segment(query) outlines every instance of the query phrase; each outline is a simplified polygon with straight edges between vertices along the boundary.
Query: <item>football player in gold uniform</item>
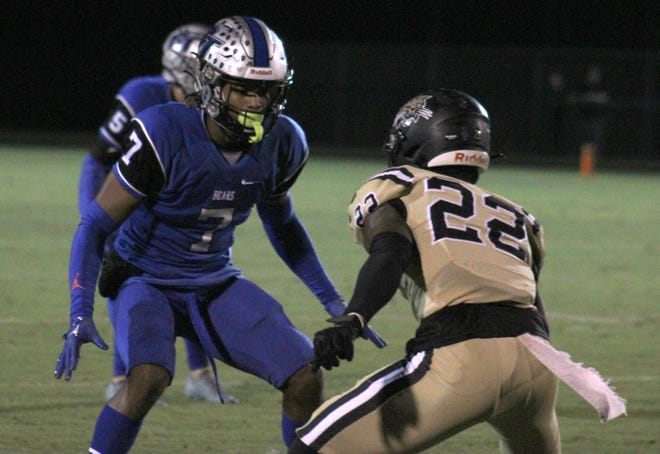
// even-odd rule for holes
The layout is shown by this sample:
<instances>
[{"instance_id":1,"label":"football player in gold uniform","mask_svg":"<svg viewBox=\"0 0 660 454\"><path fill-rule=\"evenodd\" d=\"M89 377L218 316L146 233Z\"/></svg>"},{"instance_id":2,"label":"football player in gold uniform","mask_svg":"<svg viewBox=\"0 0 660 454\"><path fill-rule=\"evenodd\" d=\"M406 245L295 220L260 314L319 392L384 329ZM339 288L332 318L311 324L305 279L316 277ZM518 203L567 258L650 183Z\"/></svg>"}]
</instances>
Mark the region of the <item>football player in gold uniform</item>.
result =
<instances>
[{"instance_id":1,"label":"football player in gold uniform","mask_svg":"<svg viewBox=\"0 0 660 454\"><path fill-rule=\"evenodd\" d=\"M442 89L415 96L398 111L385 147L390 167L367 180L356 192L349 207L350 226L369 255L359 274L353 296L343 316L329 319L335 326L317 332L314 341L317 367L330 369L353 357L353 342L364 325L390 300L398 289L411 304L419 325L414 337L406 345L406 357L367 376L349 391L328 400L299 431L289 453L405 453L422 451L476 424L487 421L498 434L503 453L560 453L560 432L555 411L558 378L548 366L554 363L589 373L550 346L548 325L538 289L538 279L544 256L542 226L522 206L474 185L490 161L490 119L484 107L470 95L456 90ZM625 412L625 407L595 372L577 384L591 392L603 385L615 408L602 410L604 420Z\"/></svg>"}]
</instances>

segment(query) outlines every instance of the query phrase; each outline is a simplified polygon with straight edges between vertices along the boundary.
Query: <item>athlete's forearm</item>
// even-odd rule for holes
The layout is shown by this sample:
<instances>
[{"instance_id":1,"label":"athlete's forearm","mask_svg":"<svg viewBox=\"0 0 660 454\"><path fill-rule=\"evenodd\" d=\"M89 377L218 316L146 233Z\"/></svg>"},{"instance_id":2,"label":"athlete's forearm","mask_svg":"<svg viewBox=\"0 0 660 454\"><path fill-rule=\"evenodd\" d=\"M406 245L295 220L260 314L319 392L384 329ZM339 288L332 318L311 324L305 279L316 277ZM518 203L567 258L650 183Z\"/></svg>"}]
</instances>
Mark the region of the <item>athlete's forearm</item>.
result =
<instances>
[{"instance_id":1,"label":"athlete's forearm","mask_svg":"<svg viewBox=\"0 0 660 454\"><path fill-rule=\"evenodd\" d=\"M298 277L317 297L324 305L337 300L340 296L322 265L307 231L294 212L289 201L286 205L278 208L271 207L261 208L259 212L266 232L274 248L280 257Z\"/></svg>"},{"instance_id":2,"label":"athlete's forearm","mask_svg":"<svg viewBox=\"0 0 660 454\"><path fill-rule=\"evenodd\" d=\"M100 270L104 244L108 237L118 226L94 200L89 205L84 214L72 241L69 268L69 277L71 304L70 315L72 320L78 316L91 316L93 312L94 297L97 279Z\"/></svg>"},{"instance_id":3,"label":"athlete's forearm","mask_svg":"<svg viewBox=\"0 0 660 454\"><path fill-rule=\"evenodd\" d=\"M352 297L345 312L349 313L354 312L360 314L368 321L393 297L397 290L402 276L412 257L414 248L412 242L398 233L386 232L377 235L372 242L368 258L363 265L360 270Z\"/></svg>"}]
</instances>

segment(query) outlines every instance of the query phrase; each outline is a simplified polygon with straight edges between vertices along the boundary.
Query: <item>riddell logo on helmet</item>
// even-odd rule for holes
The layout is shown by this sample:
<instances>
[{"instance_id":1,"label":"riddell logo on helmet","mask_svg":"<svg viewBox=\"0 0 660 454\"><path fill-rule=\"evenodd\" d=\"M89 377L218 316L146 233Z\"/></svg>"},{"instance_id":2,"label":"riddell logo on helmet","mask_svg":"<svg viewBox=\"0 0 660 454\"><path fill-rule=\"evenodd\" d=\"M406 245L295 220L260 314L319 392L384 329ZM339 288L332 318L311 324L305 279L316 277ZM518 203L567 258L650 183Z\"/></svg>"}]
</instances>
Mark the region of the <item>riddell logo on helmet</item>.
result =
<instances>
[{"instance_id":1,"label":"riddell logo on helmet","mask_svg":"<svg viewBox=\"0 0 660 454\"><path fill-rule=\"evenodd\" d=\"M261 69L255 68L251 67L253 68L250 68L249 73L251 75L256 75L261 76L272 75L273 71L273 70L269 68L265 69Z\"/></svg>"},{"instance_id":2,"label":"riddell logo on helmet","mask_svg":"<svg viewBox=\"0 0 660 454\"><path fill-rule=\"evenodd\" d=\"M481 153L467 154L459 152L454 155L454 163L459 163L484 164L482 165L488 164L489 159Z\"/></svg>"}]
</instances>

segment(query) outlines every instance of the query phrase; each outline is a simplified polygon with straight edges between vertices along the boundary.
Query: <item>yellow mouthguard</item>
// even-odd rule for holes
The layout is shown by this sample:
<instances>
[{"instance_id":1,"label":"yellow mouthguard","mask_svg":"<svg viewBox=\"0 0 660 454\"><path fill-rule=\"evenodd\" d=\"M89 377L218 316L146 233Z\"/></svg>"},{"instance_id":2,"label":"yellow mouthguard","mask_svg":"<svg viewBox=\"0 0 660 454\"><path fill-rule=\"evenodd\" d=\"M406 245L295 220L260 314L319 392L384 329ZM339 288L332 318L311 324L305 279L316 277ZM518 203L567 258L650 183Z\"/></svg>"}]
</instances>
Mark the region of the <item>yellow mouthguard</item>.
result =
<instances>
[{"instance_id":1,"label":"yellow mouthguard","mask_svg":"<svg viewBox=\"0 0 660 454\"><path fill-rule=\"evenodd\" d=\"M254 134L249 137L249 143L256 143L262 140L264 135L263 120L264 122L264 115L250 112L243 112L240 116L240 122L245 126L254 130Z\"/></svg>"}]
</instances>

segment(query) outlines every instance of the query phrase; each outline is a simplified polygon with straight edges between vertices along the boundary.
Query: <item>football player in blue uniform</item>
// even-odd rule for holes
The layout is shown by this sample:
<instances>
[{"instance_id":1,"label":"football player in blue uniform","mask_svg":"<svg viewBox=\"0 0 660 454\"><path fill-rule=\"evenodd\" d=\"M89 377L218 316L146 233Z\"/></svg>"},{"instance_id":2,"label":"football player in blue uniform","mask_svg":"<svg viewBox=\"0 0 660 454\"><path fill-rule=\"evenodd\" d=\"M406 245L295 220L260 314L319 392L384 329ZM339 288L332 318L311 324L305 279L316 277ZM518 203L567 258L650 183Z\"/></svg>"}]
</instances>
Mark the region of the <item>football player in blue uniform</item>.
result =
<instances>
[{"instance_id":1,"label":"football player in blue uniform","mask_svg":"<svg viewBox=\"0 0 660 454\"><path fill-rule=\"evenodd\" d=\"M183 102L186 96L193 92L193 79L191 75L191 65L196 66L197 60L195 55L200 41L209 30L209 25L192 23L181 26L172 31L165 40L162 47L162 75L136 77L124 84L115 97L115 103L104 124L100 127L97 139L83 163L80 179L78 203L81 215L94 198L110 170L119 157L122 138L127 129L129 120L137 113L148 107L173 101ZM214 383L206 353L197 343L184 339L190 373L186 378L184 392L188 397L211 402L220 402ZM126 378L126 367L118 352L114 350L113 376L105 391L106 400L110 399L124 383ZM116 304L114 298L117 288L103 288L102 292L107 298L108 313L113 327L115 323ZM236 403L239 399L229 394L223 394L225 403ZM108 249L117 234L113 233L107 241Z\"/></svg>"},{"instance_id":2,"label":"football player in blue uniform","mask_svg":"<svg viewBox=\"0 0 660 454\"><path fill-rule=\"evenodd\" d=\"M93 300L105 239L119 227L113 267L122 269L124 277L117 296L115 345L128 369L126 383L104 407L98 418L89 453L127 453L137 437L142 421L174 377L175 337L180 335L197 341L211 357L265 380L282 392L282 435L287 446L295 436L295 428L307 420L322 400L322 376L312 364L314 353L310 339L290 322L279 302L249 280L233 265L231 254L235 228L246 220L255 205L266 233L278 255L310 289L332 316L344 313L345 304L321 265L307 232L296 215L289 192L307 161L308 149L304 132L292 118L281 114L292 77L281 39L265 24L256 18L235 16L219 20L200 43L195 78L197 94L188 98L189 104L175 103L153 106L137 114L129 124L121 154L95 198L86 209L73 239L69 267L71 296L70 327L53 375L68 380L78 364L81 345L88 342L107 348L93 321ZM366 325L361 334L381 347L386 343Z\"/></svg>"}]
</instances>

